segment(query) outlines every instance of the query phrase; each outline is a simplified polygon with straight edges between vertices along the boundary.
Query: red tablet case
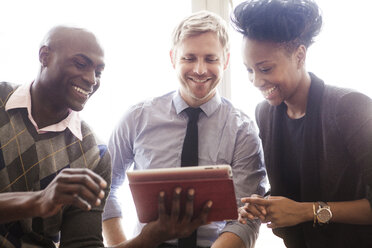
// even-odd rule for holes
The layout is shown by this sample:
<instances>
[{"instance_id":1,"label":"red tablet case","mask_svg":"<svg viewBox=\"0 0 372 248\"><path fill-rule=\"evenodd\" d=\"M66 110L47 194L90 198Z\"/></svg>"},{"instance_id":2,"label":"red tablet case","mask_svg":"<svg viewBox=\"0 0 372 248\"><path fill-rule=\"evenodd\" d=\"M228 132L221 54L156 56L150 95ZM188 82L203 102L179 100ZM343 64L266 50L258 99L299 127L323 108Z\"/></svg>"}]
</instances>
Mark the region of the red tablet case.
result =
<instances>
[{"instance_id":1,"label":"red tablet case","mask_svg":"<svg viewBox=\"0 0 372 248\"><path fill-rule=\"evenodd\" d=\"M217 221L235 219L238 217L236 200L233 181L230 177L220 178L213 178L222 172L211 172L212 178L208 178L208 175L203 171L200 178L191 177L189 173L185 175L186 179L168 180L162 176L155 175L161 180L151 180L149 175L145 179L140 177L140 180L135 182L129 182L129 184L140 222L147 223L156 220L158 216L158 196L160 191L164 191L165 195L166 209L168 214L170 213L174 189L177 187L182 187L181 198L181 216L183 216L187 190L191 188L195 189L194 202L194 217L198 216L209 199L214 203L208 215L208 221Z\"/></svg>"}]
</instances>

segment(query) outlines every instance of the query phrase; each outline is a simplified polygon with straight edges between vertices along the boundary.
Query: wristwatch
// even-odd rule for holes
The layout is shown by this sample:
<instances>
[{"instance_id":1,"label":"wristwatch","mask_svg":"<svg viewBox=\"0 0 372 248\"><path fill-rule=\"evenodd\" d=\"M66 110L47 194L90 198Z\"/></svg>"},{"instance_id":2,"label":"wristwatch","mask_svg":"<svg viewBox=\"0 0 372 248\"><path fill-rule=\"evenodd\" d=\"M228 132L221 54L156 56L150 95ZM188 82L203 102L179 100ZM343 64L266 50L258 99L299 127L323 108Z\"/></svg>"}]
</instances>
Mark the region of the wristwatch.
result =
<instances>
[{"instance_id":1,"label":"wristwatch","mask_svg":"<svg viewBox=\"0 0 372 248\"><path fill-rule=\"evenodd\" d=\"M326 204L328 203L322 202L318 202L319 207L316 213L316 218L317 216L318 223L323 224L327 223L331 220L332 216L332 213L329 205Z\"/></svg>"}]
</instances>

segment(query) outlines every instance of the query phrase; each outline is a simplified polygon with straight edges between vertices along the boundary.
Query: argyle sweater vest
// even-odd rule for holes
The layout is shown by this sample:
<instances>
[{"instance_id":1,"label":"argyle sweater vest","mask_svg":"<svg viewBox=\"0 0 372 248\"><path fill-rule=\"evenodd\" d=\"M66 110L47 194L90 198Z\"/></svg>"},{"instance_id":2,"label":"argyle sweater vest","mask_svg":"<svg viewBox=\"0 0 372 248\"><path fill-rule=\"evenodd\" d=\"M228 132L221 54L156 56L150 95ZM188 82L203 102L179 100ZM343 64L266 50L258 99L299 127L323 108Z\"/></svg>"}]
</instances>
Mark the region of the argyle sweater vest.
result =
<instances>
[{"instance_id":1,"label":"argyle sweater vest","mask_svg":"<svg viewBox=\"0 0 372 248\"><path fill-rule=\"evenodd\" d=\"M72 134L69 129L59 132L50 132L39 135L29 119L27 109L22 108L5 111L5 104L17 87L12 84L2 82L0 86L0 194L8 192L35 191L44 190L63 168L89 168L104 178L110 186L111 170L110 157L106 145L100 143L85 122L81 123L83 138L82 142ZM109 190L109 185L106 190L106 196L102 203L99 207L95 207L90 211L83 211L71 206L64 206L62 211L56 215L48 218L33 218L5 224L0 224L0 247L19 247L29 244L45 247L54 247L55 243L60 243L60 247L98 247L103 246L102 241L101 216L106 198Z\"/></svg>"}]
</instances>

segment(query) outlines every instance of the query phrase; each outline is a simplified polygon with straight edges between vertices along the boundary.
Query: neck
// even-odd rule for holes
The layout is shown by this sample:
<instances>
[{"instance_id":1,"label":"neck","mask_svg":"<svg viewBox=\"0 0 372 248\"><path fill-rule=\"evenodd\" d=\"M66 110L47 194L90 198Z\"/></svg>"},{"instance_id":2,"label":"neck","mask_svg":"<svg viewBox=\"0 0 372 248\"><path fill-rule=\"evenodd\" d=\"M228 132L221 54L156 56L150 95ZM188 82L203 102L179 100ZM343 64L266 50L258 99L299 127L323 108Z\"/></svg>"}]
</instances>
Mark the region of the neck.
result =
<instances>
[{"instance_id":1,"label":"neck","mask_svg":"<svg viewBox=\"0 0 372 248\"><path fill-rule=\"evenodd\" d=\"M66 108L64 109L59 108L52 103L54 102L50 100L48 94L44 91L40 85L38 80L35 80L31 87L30 91L31 97L31 114L33 118L38 126L38 128L41 128L58 123L67 117L70 111Z\"/></svg>"},{"instance_id":2,"label":"neck","mask_svg":"<svg viewBox=\"0 0 372 248\"><path fill-rule=\"evenodd\" d=\"M285 101L285 103L287 106L287 113L290 118L294 119L298 119L304 116L306 113L307 102L309 90L311 82L311 80L310 76L306 71L301 79L301 83L300 81L299 86L295 93L292 97Z\"/></svg>"},{"instance_id":3,"label":"neck","mask_svg":"<svg viewBox=\"0 0 372 248\"><path fill-rule=\"evenodd\" d=\"M193 97L185 93L184 93L181 89L180 94L182 98L190 107L197 108L201 106L203 104L207 102L212 99L215 95L216 94L216 90L214 90L209 94L203 98L199 98Z\"/></svg>"}]
</instances>

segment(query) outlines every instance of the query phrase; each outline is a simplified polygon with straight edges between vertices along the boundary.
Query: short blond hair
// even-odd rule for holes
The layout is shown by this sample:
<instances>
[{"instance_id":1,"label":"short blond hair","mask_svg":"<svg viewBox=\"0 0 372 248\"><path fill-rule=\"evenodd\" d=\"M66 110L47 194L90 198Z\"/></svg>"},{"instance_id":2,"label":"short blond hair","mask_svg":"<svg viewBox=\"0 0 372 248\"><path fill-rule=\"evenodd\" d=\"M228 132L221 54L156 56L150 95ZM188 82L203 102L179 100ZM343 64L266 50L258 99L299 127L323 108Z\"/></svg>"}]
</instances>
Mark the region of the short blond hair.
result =
<instances>
[{"instance_id":1,"label":"short blond hair","mask_svg":"<svg viewBox=\"0 0 372 248\"><path fill-rule=\"evenodd\" d=\"M226 21L216 14L212 12L203 10L203 11L196 12L185 18L177 25L173 32L172 39L172 50L175 50L177 46L185 39L190 37L199 35L208 32L215 32L223 48L225 57L229 52L229 38L227 30L227 26Z\"/></svg>"}]
</instances>

